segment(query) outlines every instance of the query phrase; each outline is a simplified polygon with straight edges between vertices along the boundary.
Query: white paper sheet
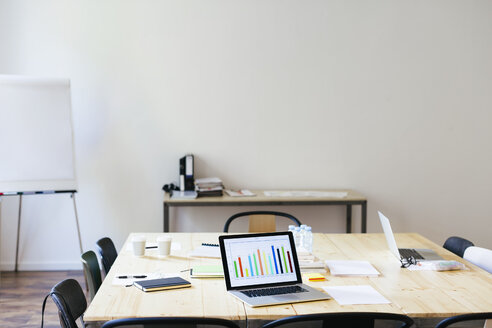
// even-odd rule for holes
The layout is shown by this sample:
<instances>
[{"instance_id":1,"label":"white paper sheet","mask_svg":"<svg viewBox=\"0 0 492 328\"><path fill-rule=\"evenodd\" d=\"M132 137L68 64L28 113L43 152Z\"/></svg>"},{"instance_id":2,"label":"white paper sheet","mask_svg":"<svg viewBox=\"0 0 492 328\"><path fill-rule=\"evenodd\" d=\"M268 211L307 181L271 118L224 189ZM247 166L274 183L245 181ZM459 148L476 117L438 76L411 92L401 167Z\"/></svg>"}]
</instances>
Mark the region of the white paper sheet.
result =
<instances>
[{"instance_id":1,"label":"white paper sheet","mask_svg":"<svg viewBox=\"0 0 492 328\"><path fill-rule=\"evenodd\" d=\"M364 304L387 304L392 303L388 300L371 286L369 285L353 285L351 286L332 286L322 287L325 291L337 301L341 305Z\"/></svg>"},{"instance_id":2,"label":"white paper sheet","mask_svg":"<svg viewBox=\"0 0 492 328\"><path fill-rule=\"evenodd\" d=\"M323 191L264 191L264 195L268 197L303 197L324 198L345 198L349 193L345 192Z\"/></svg>"},{"instance_id":3,"label":"white paper sheet","mask_svg":"<svg viewBox=\"0 0 492 328\"><path fill-rule=\"evenodd\" d=\"M235 190L230 190L226 189L224 190L229 196L234 197L248 197L255 196L257 195L251 192L251 191L247 189Z\"/></svg>"}]
</instances>

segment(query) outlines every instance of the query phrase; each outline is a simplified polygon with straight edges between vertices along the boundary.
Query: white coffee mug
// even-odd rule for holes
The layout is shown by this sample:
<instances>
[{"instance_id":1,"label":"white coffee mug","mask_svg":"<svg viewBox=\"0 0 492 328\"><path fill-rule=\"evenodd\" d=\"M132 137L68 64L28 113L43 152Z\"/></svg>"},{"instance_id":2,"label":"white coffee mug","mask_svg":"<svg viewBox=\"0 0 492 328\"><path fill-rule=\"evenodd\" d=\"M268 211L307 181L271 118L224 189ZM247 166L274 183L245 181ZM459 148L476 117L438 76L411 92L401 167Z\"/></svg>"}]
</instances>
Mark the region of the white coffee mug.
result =
<instances>
[{"instance_id":1,"label":"white coffee mug","mask_svg":"<svg viewBox=\"0 0 492 328\"><path fill-rule=\"evenodd\" d=\"M167 236L161 236L157 238L158 252L159 256L166 256L170 255L171 248L171 244L172 238Z\"/></svg>"},{"instance_id":2,"label":"white coffee mug","mask_svg":"<svg viewBox=\"0 0 492 328\"><path fill-rule=\"evenodd\" d=\"M132 238L133 252L135 256L143 256L145 252L145 247L146 241L145 237L141 236L136 236Z\"/></svg>"}]
</instances>

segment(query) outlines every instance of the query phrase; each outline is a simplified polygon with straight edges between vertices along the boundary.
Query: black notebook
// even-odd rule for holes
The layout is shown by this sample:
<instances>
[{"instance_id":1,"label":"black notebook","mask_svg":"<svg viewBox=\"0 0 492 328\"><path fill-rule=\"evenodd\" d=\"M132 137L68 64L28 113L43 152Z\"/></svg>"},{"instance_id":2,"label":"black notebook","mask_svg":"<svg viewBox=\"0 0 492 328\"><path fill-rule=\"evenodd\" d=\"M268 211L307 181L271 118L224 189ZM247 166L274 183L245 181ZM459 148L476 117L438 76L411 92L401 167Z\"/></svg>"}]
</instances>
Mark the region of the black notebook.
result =
<instances>
[{"instance_id":1,"label":"black notebook","mask_svg":"<svg viewBox=\"0 0 492 328\"><path fill-rule=\"evenodd\" d=\"M136 287L146 292L170 289L180 288L191 287L191 283L188 281L180 277L172 277L168 278L162 278L158 279L146 280L135 281L134 284Z\"/></svg>"}]
</instances>

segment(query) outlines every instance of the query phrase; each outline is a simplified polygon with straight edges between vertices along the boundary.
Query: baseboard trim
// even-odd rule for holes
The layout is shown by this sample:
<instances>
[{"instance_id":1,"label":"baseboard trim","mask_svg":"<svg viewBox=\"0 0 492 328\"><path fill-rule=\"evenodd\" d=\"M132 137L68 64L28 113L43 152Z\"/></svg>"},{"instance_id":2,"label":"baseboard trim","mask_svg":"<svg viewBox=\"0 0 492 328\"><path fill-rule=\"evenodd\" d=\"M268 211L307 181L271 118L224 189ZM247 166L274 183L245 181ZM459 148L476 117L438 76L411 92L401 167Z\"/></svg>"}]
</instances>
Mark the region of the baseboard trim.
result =
<instances>
[{"instance_id":1,"label":"baseboard trim","mask_svg":"<svg viewBox=\"0 0 492 328\"><path fill-rule=\"evenodd\" d=\"M82 270L82 266L81 262L54 262L45 261L41 262L22 262L18 263L18 271L47 271L70 270ZM15 267L15 262L0 262L0 271L14 271Z\"/></svg>"}]
</instances>

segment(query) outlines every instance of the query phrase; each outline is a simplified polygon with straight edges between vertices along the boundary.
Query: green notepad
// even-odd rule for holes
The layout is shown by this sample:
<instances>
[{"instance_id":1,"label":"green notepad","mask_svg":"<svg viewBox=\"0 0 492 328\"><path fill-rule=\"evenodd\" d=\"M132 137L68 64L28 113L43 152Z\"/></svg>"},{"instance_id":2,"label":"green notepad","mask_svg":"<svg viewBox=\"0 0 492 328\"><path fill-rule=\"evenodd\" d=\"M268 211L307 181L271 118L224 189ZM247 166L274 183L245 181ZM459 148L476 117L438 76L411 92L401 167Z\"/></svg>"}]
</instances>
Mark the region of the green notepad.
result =
<instances>
[{"instance_id":1,"label":"green notepad","mask_svg":"<svg viewBox=\"0 0 492 328\"><path fill-rule=\"evenodd\" d=\"M222 265L197 265L199 266L194 266L190 271L190 277L195 278L210 278L223 277L224 275Z\"/></svg>"}]
</instances>

